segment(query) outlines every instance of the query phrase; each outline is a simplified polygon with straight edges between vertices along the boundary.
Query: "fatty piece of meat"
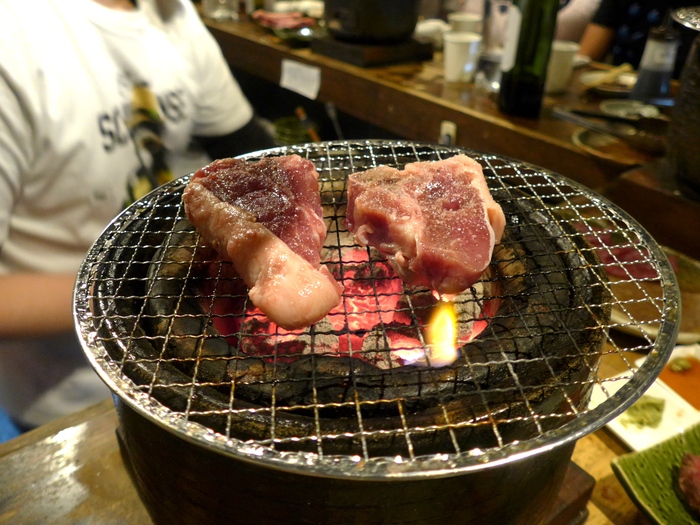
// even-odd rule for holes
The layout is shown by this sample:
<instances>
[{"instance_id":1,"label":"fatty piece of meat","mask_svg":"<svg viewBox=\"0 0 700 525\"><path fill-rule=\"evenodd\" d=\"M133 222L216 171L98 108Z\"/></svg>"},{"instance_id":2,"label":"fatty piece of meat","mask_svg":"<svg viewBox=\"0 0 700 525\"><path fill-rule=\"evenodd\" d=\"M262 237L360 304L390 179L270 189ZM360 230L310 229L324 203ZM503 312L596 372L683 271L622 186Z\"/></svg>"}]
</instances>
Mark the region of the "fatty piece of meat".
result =
<instances>
[{"instance_id":1,"label":"fatty piece of meat","mask_svg":"<svg viewBox=\"0 0 700 525\"><path fill-rule=\"evenodd\" d=\"M464 155L458 155L444 160L410 163L402 171L385 165L349 176L346 224L360 244L372 246L385 255L397 273L407 284L426 286L444 296L459 293L476 283L490 262L494 245L500 241L505 225L505 217L500 206L494 201L487 187L481 166L474 160Z\"/></svg>"},{"instance_id":2,"label":"fatty piece of meat","mask_svg":"<svg viewBox=\"0 0 700 525\"><path fill-rule=\"evenodd\" d=\"M262 25L271 29L301 29L307 27L313 27L317 23L315 18L303 15L300 11L296 11L284 13L278 12L271 12L260 9L253 12L251 16L255 21Z\"/></svg>"},{"instance_id":3,"label":"fatty piece of meat","mask_svg":"<svg viewBox=\"0 0 700 525\"><path fill-rule=\"evenodd\" d=\"M313 162L296 155L274 158L264 158L255 163L233 158L217 160L194 173L191 183L200 183L213 193L217 198L252 214L257 222L262 224L314 267L318 267L320 263L320 253L326 234L318 186L318 175Z\"/></svg>"},{"instance_id":4,"label":"fatty piece of meat","mask_svg":"<svg viewBox=\"0 0 700 525\"><path fill-rule=\"evenodd\" d=\"M700 516L700 456L688 452L685 453L679 470L678 481L679 488L687 504Z\"/></svg>"},{"instance_id":5,"label":"fatty piece of meat","mask_svg":"<svg viewBox=\"0 0 700 525\"><path fill-rule=\"evenodd\" d=\"M255 165L233 158L217 161L195 173L183 193L183 200L188 218L206 241L212 245L221 256L231 261L248 288L251 301L275 323L288 330L309 326L326 316L340 301L341 287L333 278L325 266L320 265L320 251L326 231L322 218L316 171L312 163L296 156L266 159Z\"/></svg>"}]
</instances>

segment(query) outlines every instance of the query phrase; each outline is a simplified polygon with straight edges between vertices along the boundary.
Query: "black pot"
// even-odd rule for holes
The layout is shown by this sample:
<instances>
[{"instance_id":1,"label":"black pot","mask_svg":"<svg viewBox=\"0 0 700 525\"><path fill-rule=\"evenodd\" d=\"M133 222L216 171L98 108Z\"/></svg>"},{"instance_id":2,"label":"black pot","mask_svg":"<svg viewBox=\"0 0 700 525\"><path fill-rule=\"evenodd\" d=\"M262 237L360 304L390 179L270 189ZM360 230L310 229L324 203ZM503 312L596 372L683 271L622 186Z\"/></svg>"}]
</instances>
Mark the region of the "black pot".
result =
<instances>
[{"instance_id":1,"label":"black pot","mask_svg":"<svg viewBox=\"0 0 700 525\"><path fill-rule=\"evenodd\" d=\"M403 42L409 39L414 32L419 13L420 0L325 0L325 19L328 31L337 39L356 43L373 44L391 44Z\"/></svg>"},{"instance_id":2,"label":"black pot","mask_svg":"<svg viewBox=\"0 0 700 525\"><path fill-rule=\"evenodd\" d=\"M568 467L575 442L515 460L469 472L427 473L423 476L396 476L383 479L361 479L312 472L304 473L228 456L186 440L155 424L118 399L116 403L121 425L119 431L124 454L142 499L156 525L219 525L239 524L262 525L412 525L478 525L486 523L517 525L534 525L542 522L555 501Z\"/></svg>"}]
</instances>

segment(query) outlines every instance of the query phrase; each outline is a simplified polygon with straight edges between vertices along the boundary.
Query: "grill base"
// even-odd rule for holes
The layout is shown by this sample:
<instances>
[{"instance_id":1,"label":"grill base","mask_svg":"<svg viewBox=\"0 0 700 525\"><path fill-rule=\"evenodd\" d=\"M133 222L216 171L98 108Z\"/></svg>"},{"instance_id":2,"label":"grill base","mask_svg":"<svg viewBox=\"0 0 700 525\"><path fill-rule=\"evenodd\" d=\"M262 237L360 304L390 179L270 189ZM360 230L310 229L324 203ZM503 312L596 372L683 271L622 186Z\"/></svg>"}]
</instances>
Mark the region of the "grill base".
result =
<instances>
[{"instance_id":1,"label":"grill base","mask_svg":"<svg viewBox=\"0 0 700 525\"><path fill-rule=\"evenodd\" d=\"M380 481L347 479L299 474L227 457L186 441L149 421L121 402L117 401L124 450L143 501L156 524L221 524L242 523L260 525L316 525L323 524L346 525L380 525L419 524L424 525L503 523L515 525L535 525L543 522L555 501L568 467L575 443L481 471L407 481L397 480Z\"/></svg>"}]
</instances>

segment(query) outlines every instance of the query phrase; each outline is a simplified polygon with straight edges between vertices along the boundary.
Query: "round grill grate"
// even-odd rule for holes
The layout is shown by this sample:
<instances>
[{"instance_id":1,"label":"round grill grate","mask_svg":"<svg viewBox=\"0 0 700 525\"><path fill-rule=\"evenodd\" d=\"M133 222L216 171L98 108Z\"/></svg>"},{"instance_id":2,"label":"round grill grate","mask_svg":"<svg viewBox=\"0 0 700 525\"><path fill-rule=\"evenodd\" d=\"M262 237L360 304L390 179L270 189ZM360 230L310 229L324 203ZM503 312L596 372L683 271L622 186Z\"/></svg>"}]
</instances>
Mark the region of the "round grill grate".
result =
<instances>
[{"instance_id":1,"label":"round grill grate","mask_svg":"<svg viewBox=\"0 0 700 525\"><path fill-rule=\"evenodd\" d=\"M74 301L75 315L85 350L96 371L125 403L142 415L184 439L228 455L289 470L365 478L410 477L474 470L571 442L595 430L630 406L656 378L671 351L677 332L679 294L673 272L662 250L632 218L598 195L571 180L527 164L478 152L409 142L343 141L280 148L243 156L254 161L265 156L297 154L312 160L317 168L328 233L323 260L346 285L342 307L308 330L290 333L272 327L246 303L246 290L206 246L186 219L180 197L189 176L159 188L123 212L94 244L79 272ZM433 302L426 290L404 288L375 252L356 246L344 227L345 187L348 174L383 164L401 167L410 162L441 159L463 152L481 162L491 193L507 214L506 233L480 283L458 299L460 330L475 333L453 365L436 369L407 364L401 356L424 348L422 336ZM623 361L629 373L607 379L599 369L601 355ZM637 332L633 347L620 343L612 331ZM605 400L594 407L588 403L593 388L602 390ZM639 369L633 364L640 354L647 356Z\"/></svg>"}]
</instances>

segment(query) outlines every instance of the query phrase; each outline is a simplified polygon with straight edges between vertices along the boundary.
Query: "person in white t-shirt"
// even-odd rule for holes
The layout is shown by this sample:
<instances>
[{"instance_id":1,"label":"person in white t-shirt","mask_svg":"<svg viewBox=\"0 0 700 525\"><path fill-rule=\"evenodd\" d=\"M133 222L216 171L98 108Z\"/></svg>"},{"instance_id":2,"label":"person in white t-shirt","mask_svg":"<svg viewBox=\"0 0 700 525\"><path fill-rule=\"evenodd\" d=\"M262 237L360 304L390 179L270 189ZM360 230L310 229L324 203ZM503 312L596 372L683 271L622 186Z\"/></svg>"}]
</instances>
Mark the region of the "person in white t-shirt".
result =
<instances>
[{"instance_id":1,"label":"person in white t-shirt","mask_svg":"<svg viewBox=\"0 0 700 525\"><path fill-rule=\"evenodd\" d=\"M229 69L216 42L201 21L191 0L37 0L0 3L0 405L22 426L29 429L108 397L109 392L86 361L73 326L71 299L77 271L91 245L123 207L158 184L184 174L214 158L226 157L275 146L271 135L262 126ZM208 155L192 162L189 147L194 138Z\"/></svg>"}]
</instances>

